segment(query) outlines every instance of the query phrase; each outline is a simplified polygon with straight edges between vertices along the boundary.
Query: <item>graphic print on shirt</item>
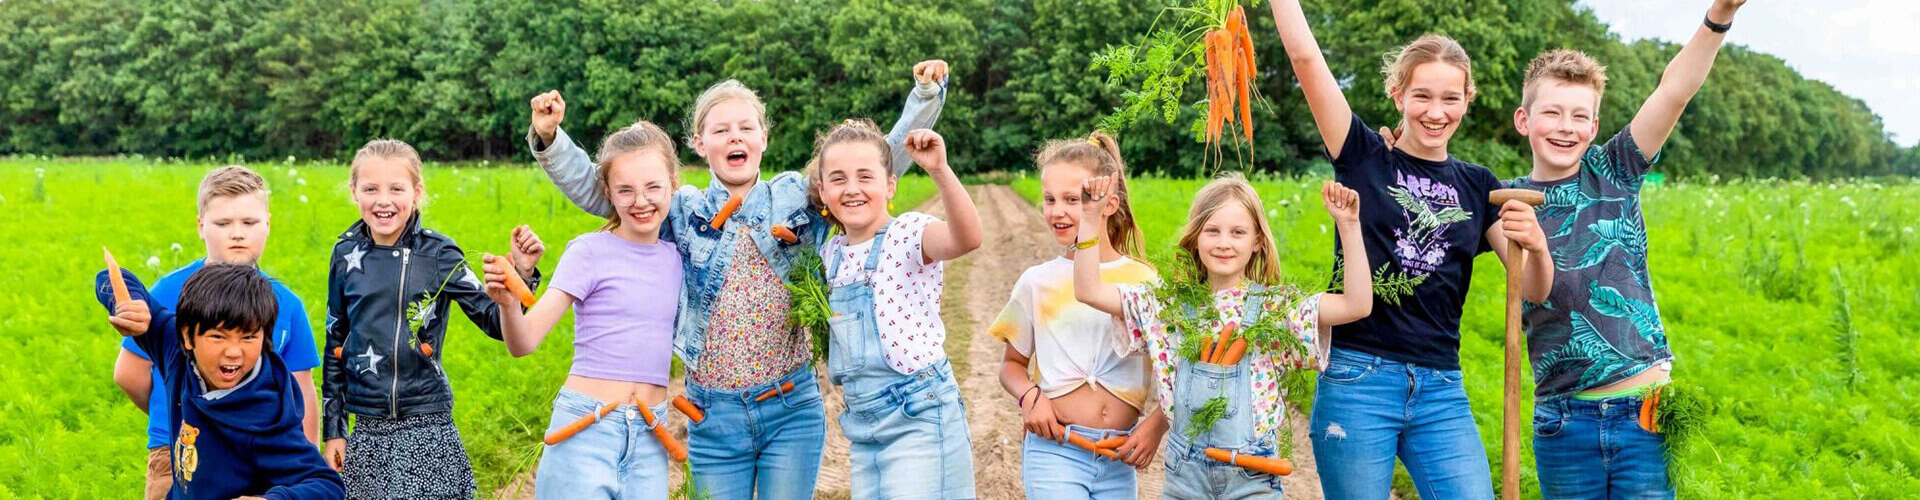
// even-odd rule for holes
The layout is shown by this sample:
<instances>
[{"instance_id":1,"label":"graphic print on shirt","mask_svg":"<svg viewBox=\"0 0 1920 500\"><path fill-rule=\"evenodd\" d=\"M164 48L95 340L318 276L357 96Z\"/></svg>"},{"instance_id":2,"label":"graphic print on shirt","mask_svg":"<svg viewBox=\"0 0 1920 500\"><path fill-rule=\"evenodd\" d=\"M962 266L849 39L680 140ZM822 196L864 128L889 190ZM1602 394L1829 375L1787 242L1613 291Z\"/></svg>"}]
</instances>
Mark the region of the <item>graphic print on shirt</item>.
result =
<instances>
[{"instance_id":1,"label":"graphic print on shirt","mask_svg":"<svg viewBox=\"0 0 1920 500\"><path fill-rule=\"evenodd\" d=\"M1393 253L1402 267L1409 270L1414 276L1423 276L1432 273L1444 262L1446 253L1452 245L1442 237L1449 226L1472 219L1473 214L1462 209L1458 192L1454 187L1426 178L1395 171L1396 185L1387 190L1401 209L1409 227L1395 229L1396 245Z\"/></svg>"}]
</instances>

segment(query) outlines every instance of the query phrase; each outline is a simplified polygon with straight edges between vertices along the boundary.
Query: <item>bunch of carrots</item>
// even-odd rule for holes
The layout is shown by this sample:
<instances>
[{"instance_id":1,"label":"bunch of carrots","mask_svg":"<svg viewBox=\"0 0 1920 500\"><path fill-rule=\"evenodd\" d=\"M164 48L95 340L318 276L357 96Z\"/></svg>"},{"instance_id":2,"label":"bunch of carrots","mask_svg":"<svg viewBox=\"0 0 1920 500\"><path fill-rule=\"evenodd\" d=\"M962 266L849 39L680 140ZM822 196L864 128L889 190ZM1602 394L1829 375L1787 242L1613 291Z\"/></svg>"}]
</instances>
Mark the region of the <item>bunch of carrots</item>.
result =
<instances>
[{"instance_id":1,"label":"bunch of carrots","mask_svg":"<svg viewBox=\"0 0 1920 500\"><path fill-rule=\"evenodd\" d=\"M1247 348L1246 339L1235 337L1236 329L1236 323L1226 323L1221 330L1217 337L1210 337L1203 340L1198 361L1224 366L1234 366L1243 358Z\"/></svg>"},{"instance_id":2,"label":"bunch of carrots","mask_svg":"<svg viewBox=\"0 0 1920 500\"><path fill-rule=\"evenodd\" d=\"M1225 123L1238 122L1250 148L1253 140L1251 106L1257 90L1251 83L1255 73L1255 51L1248 29L1244 7L1236 2L1219 26L1204 33L1202 40L1205 57L1209 109L1206 121L1206 139L1209 144L1218 144Z\"/></svg>"}]
</instances>

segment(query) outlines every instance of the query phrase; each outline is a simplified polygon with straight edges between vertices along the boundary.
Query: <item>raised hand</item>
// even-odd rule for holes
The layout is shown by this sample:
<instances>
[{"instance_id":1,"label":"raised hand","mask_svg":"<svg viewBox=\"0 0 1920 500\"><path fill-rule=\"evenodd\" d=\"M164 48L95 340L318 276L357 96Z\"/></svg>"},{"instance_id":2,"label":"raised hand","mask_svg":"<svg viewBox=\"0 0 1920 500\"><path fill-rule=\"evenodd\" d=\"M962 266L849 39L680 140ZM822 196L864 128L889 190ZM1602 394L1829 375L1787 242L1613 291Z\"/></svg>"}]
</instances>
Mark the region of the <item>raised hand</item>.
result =
<instances>
[{"instance_id":1,"label":"raised hand","mask_svg":"<svg viewBox=\"0 0 1920 500\"><path fill-rule=\"evenodd\" d=\"M1083 212L1083 221L1104 219L1105 215L1105 209L1118 189L1120 178L1116 176L1096 176L1083 180L1081 205Z\"/></svg>"},{"instance_id":2,"label":"raised hand","mask_svg":"<svg viewBox=\"0 0 1920 500\"><path fill-rule=\"evenodd\" d=\"M906 138L904 144L912 160L930 173L948 170L946 145L943 136L929 129L917 129L910 132Z\"/></svg>"},{"instance_id":3,"label":"raised hand","mask_svg":"<svg viewBox=\"0 0 1920 500\"><path fill-rule=\"evenodd\" d=\"M531 98L530 104L532 124L535 134L539 136L544 143L551 144L564 117L566 105L558 90L551 90Z\"/></svg>"},{"instance_id":4,"label":"raised hand","mask_svg":"<svg viewBox=\"0 0 1920 500\"><path fill-rule=\"evenodd\" d=\"M528 225L521 225L514 229L511 236L512 264L522 277L531 277L539 261L544 253L544 244Z\"/></svg>"},{"instance_id":5,"label":"raised hand","mask_svg":"<svg viewBox=\"0 0 1920 500\"><path fill-rule=\"evenodd\" d=\"M913 73L917 82L922 83L942 83L946 81L949 73L949 66L946 61L937 59L931 59L916 64L913 68Z\"/></svg>"},{"instance_id":6,"label":"raised hand","mask_svg":"<svg viewBox=\"0 0 1920 500\"><path fill-rule=\"evenodd\" d=\"M1353 223L1358 221L1359 211L1359 201L1357 192L1335 181L1325 181L1322 190L1323 204L1336 223Z\"/></svg>"},{"instance_id":7,"label":"raised hand","mask_svg":"<svg viewBox=\"0 0 1920 500\"><path fill-rule=\"evenodd\" d=\"M488 296L497 303L506 306L521 306L519 298L506 284L509 263L506 257L489 254L484 254L482 264L484 289Z\"/></svg>"},{"instance_id":8,"label":"raised hand","mask_svg":"<svg viewBox=\"0 0 1920 500\"><path fill-rule=\"evenodd\" d=\"M124 336L138 336L146 333L150 327L151 315L147 302L143 300L129 300L115 304L115 313L108 318L109 323Z\"/></svg>"}]
</instances>

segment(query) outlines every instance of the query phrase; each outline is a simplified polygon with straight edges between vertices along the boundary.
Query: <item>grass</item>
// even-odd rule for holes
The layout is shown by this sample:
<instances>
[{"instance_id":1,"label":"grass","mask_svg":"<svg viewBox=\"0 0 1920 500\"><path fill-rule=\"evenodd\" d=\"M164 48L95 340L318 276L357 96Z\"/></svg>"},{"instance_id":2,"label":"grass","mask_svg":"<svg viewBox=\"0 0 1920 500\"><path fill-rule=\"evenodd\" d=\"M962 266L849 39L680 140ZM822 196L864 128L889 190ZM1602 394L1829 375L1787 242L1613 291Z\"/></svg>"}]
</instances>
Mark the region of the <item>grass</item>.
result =
<instances>
[{"instance_id":1,"label":"grass","mask_svg":"<svg viewBox=\"0 0 1920 500\"><path fill-rule=\"evenodd\" d=\"M0 337L10 348L0 352L0 414L0 499L23 497L88 498L121 497L143 485L147 420L112 383L109 373L120 342L91 294L93 275L101 266L98 248L109 245L127 268L149 281L205 254L194 230L196 185L213 165L132 159L72 159L0 158L0 224L12 242L0 255L17 264L12 272L0 273L0 288L10 291L0 323ZM454 414L483 491L493 491L536 462L552 396L565 378L572 355L570 318L533 355L516 359L466 321L452 321L442 360L455 392ZM523 164L429 164L425 170L424 225L455 238L469 254L506 251L508 232L515 224L531 224L552 249L541 264L549 272L569 239L597 228L604 221L580 211L565 200L540 171ZM358 217L345 186L346 168L332 163L251 163L272 187L273 231L260 266L301 296L311 318L324 318L327 255L338 234ZM935 191L926 177L915 175L901 181L896 205L913 208ZM706 171L687 170L683 181L705 187Z\"/></svg>"},{"instance_id":2,"label":"grass","mask_svg":"<svg viewBox=\"0 0 1920 500\"><path fill-rule=\"evenodd\" d=\"M1674 478L1684 498L1898 498L1920 489L1920 338L1910 334L1920 319L1920 185L1909 179L1828 183L1760 181L1653 186L1644 193L1653 279L1676 360L1675 376L1703 387L1718 411L1706 417L1693 446L1679 452L1682 471ZM1499 474L1504 273L1491 253L1478 258L1462 324L1464 381L1496 478ZM1318 178L1256 180L1276 232L1285 271L1296 277L1326 273L1332 261L1331 224L1317 198ZM1133 205L1151 250L1168 250L1201 179L1133 178ZM1523 490L1537 494L1530 440L1523 444ZM1030 200L1038 199L1037 178L1013 179L1014 188ZM1310 402L1310 395L1294 394L1296 405ZM1531 377L1524 392L1531 408Z\"/></svg>"}]
</instances>

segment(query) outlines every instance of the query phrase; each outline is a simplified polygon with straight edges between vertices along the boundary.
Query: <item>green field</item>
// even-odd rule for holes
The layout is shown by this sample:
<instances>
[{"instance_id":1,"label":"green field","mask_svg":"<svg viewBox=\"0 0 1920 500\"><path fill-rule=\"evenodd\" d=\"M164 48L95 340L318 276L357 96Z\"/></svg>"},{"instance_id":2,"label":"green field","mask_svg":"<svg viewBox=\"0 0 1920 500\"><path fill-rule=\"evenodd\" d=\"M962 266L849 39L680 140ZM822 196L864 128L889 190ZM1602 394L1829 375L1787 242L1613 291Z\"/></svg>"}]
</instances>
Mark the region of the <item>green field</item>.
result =
<instances>
[{"instance_id":1,"label":"green field","mask_svg":"<svg viewBox=\"0 0 1920 500\"><path fill-rule=\"evenodd\" d=\"M1675 376L1705 387L1718 407L1691 450L1679 458L1686 471L1676 478L1684 498L1901 498L1920 490L1920 341L1911 333L1920 318L1920 185L1911 181L1829 183L1738 181L1700 185L1671 183L1648 188L1644 195L1652 275L1676 361ZM1478 259L1463 323L1462 361L1466 385L1495 473L1499 476L1504 273L1497 259L1488 253ZM1327 275L1332 258L1331 222L1318 200L1319 179L1273 179L1256 181L1281 246L1283 266L1290 282ZM1133 205L1151 250L1169 249L1201 180L1147 178L1132 180ZM1028 200L1038 199L1038 180L1029 176L1012 183ZM1523 490L1536 492L1529 441L1523 463ZM1841 316L1835 276L1844 287L1851 313ZM1529 409L1532 389L1530 372L1526 378Z\"/></svg>"},{"instance_id":2,"label":"green field","mask_svg":"<svg viewBox=\"0 0 1920 500\"><path fill-rule=\"evenodd\" d=\"M141 488L145 459L145 418L112 383L110 375L120 340L91 294L93 276L102 266L98 249L108 245L125 266L150 281L205 254L194 228L196 186L211 165L134 160L0 159L0 226L15 243L0 255L20 267L0 277L0 289L12 291L0 320L0 339L12 347L0 354L0 498L123 498ZM455 418L484 492L493 490L535 462L554 393L564 380L572 355L570 318L533 355L517 359L466 321L453 321L443 363L455 388ZM539 171L526 165L428 165L425 171L428 200L423 204L424 224L456 239L473 259L480 252L504 253L510 228L530 223L549 245L541 266L550 272L566 242L604 222L571 206ZM303 163L252 163L272 188L272 232L261 266L302 296L310 318L324 318L328 253L337 235L359 217L347 191L344 165ZM935 192L927 177L916 175L903 179L898 197L900 209L913 208ZM705 187L705 171L688 170L683 181Z\"/></svg>"}]
</instances>

